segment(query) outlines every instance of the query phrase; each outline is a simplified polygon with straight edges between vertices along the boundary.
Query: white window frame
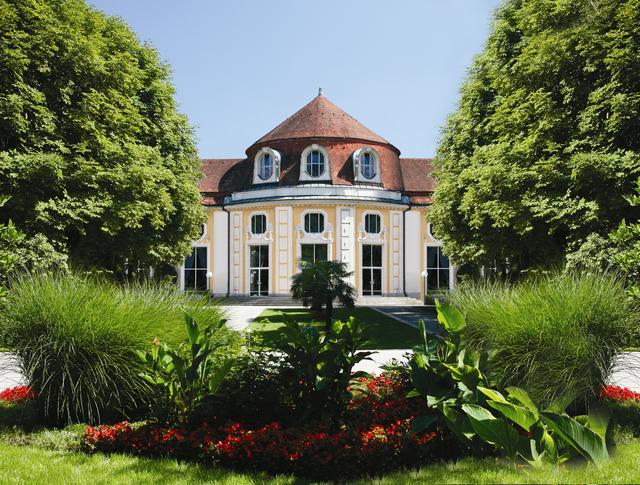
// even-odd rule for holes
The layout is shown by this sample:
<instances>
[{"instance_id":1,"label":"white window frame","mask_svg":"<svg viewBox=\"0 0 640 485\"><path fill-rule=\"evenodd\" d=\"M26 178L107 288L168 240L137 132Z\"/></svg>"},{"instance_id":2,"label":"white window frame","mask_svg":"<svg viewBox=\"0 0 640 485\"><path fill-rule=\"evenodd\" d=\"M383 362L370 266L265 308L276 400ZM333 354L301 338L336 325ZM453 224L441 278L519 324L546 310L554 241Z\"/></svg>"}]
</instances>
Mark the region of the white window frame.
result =
<instances>
[{"instance_id":1,"label":"white window frame","mask_svg":"<svg viewBox=\"0 0 640 485\"><path fill-rule=\"evenodd\" d=\"M279 151L266 147L262 147L257 153L254 158L254 163L253 184L259 184L274 183L278 182L280 175L280 169L281 157ZM260 172L260 162L264 154L268 154L272 157L273 168L271 176L267 179L262 179L259 174Z\"/></svg>"},{"instance_id":2,"label":"white window frame","mask_svg":"<svg viewBox=\"0 0 640 485\"><path fill-rule=\"evenodd\" d=\"M357 290L359 297L376 297L388 295L387 274L388 256L387 253L387 244L385 240L366 240L362 239L359 241L358 254L358 266L359 270L357 276L358 285ZM363 268L373 268L362 264L363 250L363 245L381 246L382 255L381 278L381 295L365 295L363 292L364 285L363 276Z\"/></svg>"},{"instance_id":3,"label":"white window frame","mask_svg":"<svg viewBox=\"0 0 640 485\"><path fill-rule=\"evenodd\" d=\"M386 236L387 230L384 217L381 211L371 210L367 210L362 213L362 218L358 225L358 241L370 244L375 244L381 242L386 242ZM366 225L365 223L367 215L376 215L380 217L380 233L370 233L366 231Z\"/></svg>"},{"instance_id":4,"label":"white window frame","mask_svg":"<svg viewBox=\"0 0 640 485\"><path fill-rule=\"evenodd\" d=\"M378 152L373 148L369 146L366 146L355 151L352 155L354 175L354 181L366 183L381 183L380 156ZM374 160L375 175L371 178L367 178L362 174L361 165L363 157L367 153L373 156Z\"/></svg>"},{"instance_id":5,"label":"white window frame","mask_svg":"<svg viewBox=\"0 0 640 485\"><path fill-rule=\"evenodd\" d=\"M331 163L329 155L326 149L322 146L318 144L312 144L303 150L300 161L300 174L299 181L331 181ZM325 165L325 169L323 173L316 177L311 176L307 171L307 157L311 152L318 150L324 157Z\"/></svg>"},{"instance_id":6,"label":"white window frame","mask_svg":"<svg viewBox=\"0 0 640 485\"><path fill-rule=\"evenodd\" d=\"M207 269L206 278L207 286L206 291L209 292L212 286L211 282L212 274L210 270L211 266L210 251L210 246L206 240L205 242L206 234L197 242L192 242L191 247L192 252L194 248L206 248L207 266L206 271ZM185 257L182 263L179 268L179 285L180 291L187 291L185 288L185 274L186 268L184 262ZM205 224L205 228L208 226Z\"/></svg>"},{"instance_id":7,"label":"white window frame","mask_svg":"<svg viewBox=\"0 0 640 485\"><path fill-rule=\"evenodd\" d=\"M312 208L302 211L299 222L297 226L297 236L296 247L297 245L296 261L299 262L302 255L302 244L328 244L327 257L329 261L334 260L333 235L333 226L329 221L327 212L322 209ZM318 213L324 215L324 231L319 233L306 233L304 224L305 216L310 213Z\"/></svg>"},{"instance_id":8,"label":"white window frame","mask_svg":"<svg viewBox=\"0 0 640 485\"><path fill-rule=\"evenodd\" d=\"M262 267L259 269L267 269L268 273L268 283L267 296L273 295L272 280L273 282L273 267L274 267L272 259L272 246L270 241L261 241L253 239L255 240L248 241L246 247L247 248L246 253L246 294L251 297L260 297L257 295L251 295L251 270L254 269L251 265L250 252L251 254L251 246L262 246L267 247L268 255L268 261L269 263L267 267Z\"/></svg>"}]
</instances>

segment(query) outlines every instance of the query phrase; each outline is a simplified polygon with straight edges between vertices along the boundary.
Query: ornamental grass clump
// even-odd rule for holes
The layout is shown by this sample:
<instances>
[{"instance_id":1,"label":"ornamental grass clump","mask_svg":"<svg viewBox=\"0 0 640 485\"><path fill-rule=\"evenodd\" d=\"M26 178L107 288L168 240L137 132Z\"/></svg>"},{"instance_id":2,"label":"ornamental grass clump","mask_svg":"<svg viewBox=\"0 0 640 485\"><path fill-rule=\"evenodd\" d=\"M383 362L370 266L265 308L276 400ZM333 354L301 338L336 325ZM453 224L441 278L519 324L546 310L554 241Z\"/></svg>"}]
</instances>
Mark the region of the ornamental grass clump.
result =
<instances>
[{"instance_id":1,"label":"ornamental grass clump","mask_svg":"<svg viewBox=\"0 0 640 485\"><path fill-rule=\"evenodd\" d=\"M467 321L467 338L470 346L491 351L490 372L499 387L518 386L526 389L538 403L549 403L562 396L576 395L588 401L597 395L606 383L616 361L624 347L631 342L638 328L639 312L637 304L628 298L623 280L613 273L553 273L532 278L518 284L491 282L478 282L465 284L452 294L453 303L464 311Z\"/></svg>"},{"instance_id":2,"label":"ornamental grass clump","mask_svg":"<svg viewBox=\"0 0 640 485\"><path fill-rule=\"evenodd\" d=\"M144 285L123 286L90 276L67 274L21 274L12 281L6 303L0 311L0 341L15 352L27 381L36 394L36 407L46 422L57 425L78 421L93 423L134 415L147 407L151 395L150 385L140 376L145 366L135 351L148 349L154 337L175 345L183 339L185 310L205 326L220 321L223 313L216 307L210 307L207 301L194 299L178 292L175 288Z\"/></svg>"}]
</instances>

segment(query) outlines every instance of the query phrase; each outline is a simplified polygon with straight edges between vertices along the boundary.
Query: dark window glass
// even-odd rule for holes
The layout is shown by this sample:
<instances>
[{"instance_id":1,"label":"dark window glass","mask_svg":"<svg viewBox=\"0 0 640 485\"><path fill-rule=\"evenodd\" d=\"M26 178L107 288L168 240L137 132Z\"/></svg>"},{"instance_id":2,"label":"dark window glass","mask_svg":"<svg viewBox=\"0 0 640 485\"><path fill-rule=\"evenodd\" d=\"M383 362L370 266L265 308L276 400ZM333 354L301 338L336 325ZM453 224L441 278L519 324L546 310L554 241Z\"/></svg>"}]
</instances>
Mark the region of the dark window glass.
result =
<instances>
[{"instance_id":1,"label":"dark window glass","mask_svg":"<svg viewBox=\"0 0 640 485\"><path fill-rule=\"evenodd\" d=\"M190 255L185 258L184 267L184 286L185 290L190 290L207 291L207 269L208 265L207 256L207 251L206 247L193 247Z\"/></svg>"},{"instance_id":2,"label":"dark window glass","mask_svg":"<svg viewBox=\"0 0 640 485\"><path fill-rule=\"evenodd\" d=\"M372 248L372 261L371 265L375 267L381 267L382 265L382 246L380 245L373 245Z\"/></svg>"},{"instance_id":3,"label":"dark window glass","mask_svg":"<svg viewBox=\"0 0 640 485\"><path fill-rule=\"evenodd\" d=\"M324 231L324 215L320 213L309 213L305 215L304 220L305 232L310 233L320 233Z\"/></svg>"},{"instance_id":4,"label":"dark window glass","mask_svg":"<svg viewBox=\"0 0 640 485\"><path fill-rule=\"evenodd\" d=\"M328 245L324 244L301 244L301 259L308 262L323 261L327 261L328 257Z\"/></svg>"},{"instance_id":5,"label":"dark window glass","mask_svg":"<svg viewBox=\"0 0 640 485\"><path fill-rule=\"evenodd\" d=\"M375 156L368 152L363 154L361 161L361 172L363 176L367 179L371 179L375 177L376 173L375 164Z\"/></svg>"},{"instance_id":6,"label":"dark window glass","mask_svg":"<svg viewBox=\"0 0 640 485\"><path fill-rule=\"evenodd\" d=\"M273 160L271 155L265 152L260 159L259 166L259 177L263 180L267 180L272 176L273 172Z\"/></svg>"},{"instance_id":7,"label":"dark window glass","mask_svg":"<svg viewBox=\"0 0 640 485\"><path fill-rule=\"evenodd\" d=\"M252 215L251 222L251 232L255 235L262 234L266 232L266 216L262 214Z\"/></svg>"},{"instance_id":8,"label":"dark window glass","mask_svg":"<svg viewBox=\"0 0 640 485\"><path fill-rule=\"evenodd\" d=\"M448 257L442 253L441 247L437 246L427 246L427 292L430 293L442 290L449 290L450 264Z\"/></svg>"},{"instance_id":9,"label":"dark window glass","mask_svg":"<svg viewBox=\"0 0 640 485\"><path fill-rule=\"evenodd\" d=\"M366 214L365 217L365 232L372 234L376 234L380 233L381 229L381 219L379 215L375 214Z\"/></svg>"}]
</instances>

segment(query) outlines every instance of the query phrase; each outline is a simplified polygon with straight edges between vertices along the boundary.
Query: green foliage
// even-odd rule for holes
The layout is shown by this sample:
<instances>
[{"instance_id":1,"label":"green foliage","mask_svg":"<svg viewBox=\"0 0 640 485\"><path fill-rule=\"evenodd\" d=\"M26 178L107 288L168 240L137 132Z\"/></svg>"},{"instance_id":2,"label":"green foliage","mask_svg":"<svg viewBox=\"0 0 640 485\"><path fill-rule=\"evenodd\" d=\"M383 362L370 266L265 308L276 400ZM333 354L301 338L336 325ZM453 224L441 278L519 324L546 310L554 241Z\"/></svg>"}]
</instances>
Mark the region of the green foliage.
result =
<instances>
[{"instance_id":1,"label":"green foliage","mask_svg":"<svg viewBox=\"0 0 640 485\"><path fill-rule=\"evenodd\" d=\"M464 448L481 451L483 445L489 444L506 456L512 458L521 457L537 467L546 462L561 463L576 455L581 455L600 467L608 457L606 441L609 423L607 416L593 412L587 416L580 416L574 419L564 413L564 409L539 411L525 390L513 387L506 389L507 397L497 390L486 387L486 361L484 354L469 351L464 338L465 322L461 313L453 305L436 303L439 319L444 329L444 336L430 336L421 322L423 341L421 346L416 347L410 362L411 378L417 393L425 398L428 406L439 411L439 416L431 416L417 420L412 425L417 432L430 428L438 418L446 425Z\"/></svg>"},{"instance_id":2,"label":"green foliage","mask_svg":"<svg viewBox=\"0 0 640 485\"><path fill-rule=\"evenodd\" d=\"M610 234L610 239L617 249L613 257L623 272L629 276L630 284L630 293L639 300L640 298L640 224L637 217L633 222L622 221L618 228ZM627 197L627 200L632 207L640 207L640 179L638 179L634 195Z\"/></svg>"},{"instance_id":3,"label":"green foliage","mask_svg":"<svg viewBox=\"0 0 640 485\"><path fill-rule=\"evenodd\" d=\"M185 323L188 340L175 348L159 341L154 342L152 350L144 352L138 351L139 356L146 366L146 370L140 375L153 386L160 389L162 399L169 410L169 419L175 419L181 423L189 422L197 408L209 397L217 393L233 363L232 358L224 358L221 363L216 361L216 351L227 346L228 342L224 339L215 339L214 334L225 331L225 320L221 319L207 326L202 332L194 319L185 314Z\"/></svg>"},{"instance_id":4,"label":"green foliage","mask_svg":"<svg viewBox=\"0 0 640 485\"><path fill-rule=\"evenodd\" d=\"M463 285L451 295L452 301L466 313L468 343L473 347L491 352L489 371L500 387L514 385L526 389L537 403L549 403L565 394L575 394L588 400L596 396L607 381L616 358L637 332L640 319L638 306L627 297L624 281L615 274L593 272L589 273L553 273L532 278L515 285L493 282L470 283Z\"/></svg>"},{"instance_id":5,"label":"green foliage","mask_svg":"<svg viewBox=\"0 0 640 485\"><path fill-rule=\"evenodd\" d=\"M37 427L39 423L37 412L31 400L25 400L24 402L10 403L0 400L0 429L5 428L18 428L25 431L30 431Z\"/></svg>"},{"instance_id":6,"label":"green foliage","mask_svg":"<svg viewBox=\"0 0 640 485\"><path fill-rule=\"evenodd\" d=\"M353 307L355 302L355 289L346 281L353 273L348 271L346 263L338 261L300 261L301 271L292 277L291 292L294 298L302 300L304 306L309 306L316 311L320 311L324 307L326 327L328 332L331 327L331 323L333 312L333 302L337 299L344 307Z\"/></svg>"},{"instance_id":7,"label":"green foliage","mask_svg":"<svg viewBox=\"0 0 640 485\"><path fill-rule=\"evenodd\" d=\"M20 242L24 239L24 235L17 230L10 219L7 224L0 223L0 301L5 295L5 291L3 287L7 276L15 267L19 260L17 253L17 249ZM0 197L0 208L4 206L9 198L7 197Z\"/></svg>"},{"instance_id":8,"label":"green foliage","mask_svg":"<svg viewBox=\"0 0 640 485\"><path fill-rule=\"evenodd\" d=\"M294 383L293 389L296 394L294 398L302 420L323 418L335 422L341 418L350 395L349 385L353 380L366 375L362 372L352 373L353 367L359 362L368 358L373 352L359 351L365 341L363 334L364 327L358 320L351 317L345 322L337 321L332 323L331 331L323 334L311 325L302 325L293 321L286 321L285 326L281 328L272 343L274 349L284 353L286 362L292 371L290 382ZM299 382L299 388L294 384Z\"/></svg>"},{"instance_id":9,"label":"green foliage","mask_svg":"<svg viewBox=\"0 0 640 485\"><path fill-rule=\"evenodd\" d=\"M203 217L197 183L201 170L191 128L184 116L177 112L169 69L150 45L141 43L121 19L107 16L80 0L0 0L0 184L0 193L12 196L11 200L0 212L0 221L11 218L30 238L43 237L57 252L69 254L73 263L111 269L122 268L127 260L145 265L178 260L189 250L189 241L197 235Z\"/></svg>"},{"instance_id":10,"label":"green foliage","mask_svg":"<svg viewBox=\"0 0 640 485\"><path fill-rule=\"evenodd\" d=\"M222 385L217 395L207 400L201 408L195 419L201 421L223 423L227 421L238 422L251 429L261 427L269 423L278 422L284 425L295 424L295 404L290 391L292 387L296 387L296 382L292 381L293 369L285 362L285 356L280 353L258 350L245 352L238 357Z\"/></svg>"},{"instance_id":11,"label":"green foliage","mask_svg":"<svg viewBox=\"0 0 640 485\"><path fill-rule=\"evenodd\" d=\"M578 249L590 233L606 236L623 219L636 220L638 212L623 200L640 173L640 78L636 74L640 59L640 0L578 0L574 1L506 0L496 14L491 33L484 50L476 59L462 88L458 108L446 124L435 162L437 184L433 209L429 216L444 244L445 252L458 263L498 264L499 270L508 257L511 272L561 261L565 253Z\"/></svg>"},{"instance_id":12,"label":"green foliage","mask_svg":"<svg viewBox=\"0 0 640 485\"><path fill-rule=\"evenodd\" d=\"M52 273L30 275L22 274L12 280L6 303L0 312L0 342L15 351L28 383L36 390L38 413L50 423L59 424L81 421L91 423L120 418L144 411L151 397L149 384L139 376L145 367L134 351L147 349L153 339L160 336L168 343L177 345L182 339L183 315L185 311L205 325L217 324L222 318L220 310L205 300L197 300L180 293L174 288L137 285L123 287L88 276Z\"/></svg>"}]
</instances>

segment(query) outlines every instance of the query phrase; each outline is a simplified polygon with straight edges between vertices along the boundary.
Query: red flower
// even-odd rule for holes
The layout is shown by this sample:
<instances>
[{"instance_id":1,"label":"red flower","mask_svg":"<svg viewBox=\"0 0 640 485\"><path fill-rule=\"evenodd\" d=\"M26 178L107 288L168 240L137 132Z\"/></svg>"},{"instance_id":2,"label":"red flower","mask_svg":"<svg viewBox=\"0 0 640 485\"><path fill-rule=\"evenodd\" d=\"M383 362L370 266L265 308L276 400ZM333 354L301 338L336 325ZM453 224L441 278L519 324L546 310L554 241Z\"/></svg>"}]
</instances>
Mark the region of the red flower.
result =
<instances>
[{"instance_id":1,"label":"red flower","mask_svg":"<svg viewBox=\"0 0 640 485\"><path fill-rule=\"evenodd\" d=\"M0 392L0 400L14 403L35 398L35 392L28 386L18 386L6 389Z\"/></svg>"}]
</instances>

